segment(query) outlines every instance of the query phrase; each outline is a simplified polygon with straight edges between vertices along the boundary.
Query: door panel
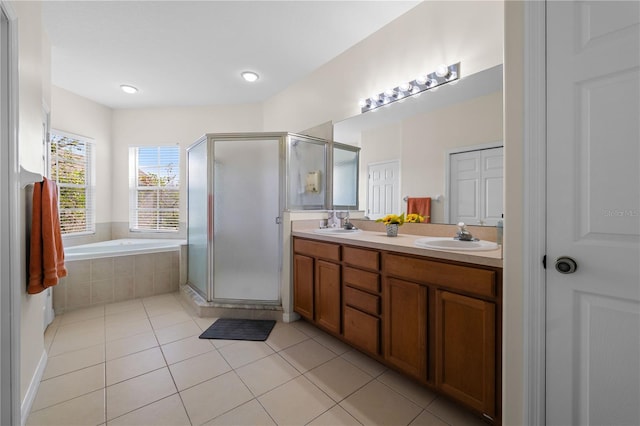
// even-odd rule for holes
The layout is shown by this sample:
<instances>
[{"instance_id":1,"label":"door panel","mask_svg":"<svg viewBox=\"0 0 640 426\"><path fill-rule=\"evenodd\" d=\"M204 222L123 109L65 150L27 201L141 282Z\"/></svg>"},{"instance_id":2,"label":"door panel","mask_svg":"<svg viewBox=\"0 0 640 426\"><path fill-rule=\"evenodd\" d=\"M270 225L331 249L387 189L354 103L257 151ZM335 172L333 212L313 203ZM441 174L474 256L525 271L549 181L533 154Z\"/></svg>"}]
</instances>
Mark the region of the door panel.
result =
<instances>
[{"instance_id":1,"label":"door panel","mask_svg":"<svg viewBox=\"0 0 640 426\"><path fill-rule=\"evenodd\" d=\"M405 372L421 379L426 379L427 363L427 306L427 287L414 283L388 277L384 293L384 351L386 360Z\"/></svg>"},{"instance_id":2,"label":"door panel","mask_svg":"<svg viewBox=\"0 0 640 426\"><path fill-rule=\"evenodd\" d=\"M547 3L547 252L546 350L547 424L640 424L640 281L638 262L640 258L640 132L639 128L640 104L640 31L638 2L583 2L553 1ZM572 256L579 266L573 274L561 274L553 266L558 256Z\"/></svg>"},{"instance_id":3,"label":"door panel","mask_svg":"<svg viewBox=\"0 0 640 426\"><path fill-rule=\"evenodd\" d=\"M293 267L294 275L293 279L294 287L294 311L311 321L314 320L314 259L310 257L297 254L293 255Z\"/></svg>"},{"instance_id":4,"label":"door panel","mask_svg":"<svg viewBox=\"0 0 640 426\"><path fill-rule=\"evenodd\" d=\"M316 264L315 287L315 303L315 321L320 325L337 334L341 333L341 300L340 296L341 290L341 284L340 265L320 260L317 260Z\"/></svg>"},{"instance_id":5,"label":"door panel","mask_svg":"<svg viewBox=\"0 0 640 426\"><path fill-rule=\"evenodd\" d=\"M444 392L460 400L493 418L497 415L495 411L496 377L495 372L496 364L495 349L496 335L495 312L496 308L494 303L445 291L437 290L436 295L436 385Z\"/></svg>"},{"instance_id":6,"label":"door panel","mask_svg":"<svg viewBox=\"0 0 640 426\"><path fill-rule=\"evenodd\" d=\"M454 223L462 221L468 224L484 224L494 227L502 216L503 210L503 147L483 149L456 153L449 155L450 218L449 222Z\"/></svg>"},{"instance_id":7,"label":"door panel","mask_svg":"<svg viewBox=\"0 0 640 426\"><path fill-rule=\"evenodd\" d=\"M369 171L368 194L367 201L368 207L367 216L371 219L376 219L391 213L397 213L400 209L399 205L400 201L400 182L399 161L392 161L383 163L369 165Z\"/></svg>"}]
</instances>

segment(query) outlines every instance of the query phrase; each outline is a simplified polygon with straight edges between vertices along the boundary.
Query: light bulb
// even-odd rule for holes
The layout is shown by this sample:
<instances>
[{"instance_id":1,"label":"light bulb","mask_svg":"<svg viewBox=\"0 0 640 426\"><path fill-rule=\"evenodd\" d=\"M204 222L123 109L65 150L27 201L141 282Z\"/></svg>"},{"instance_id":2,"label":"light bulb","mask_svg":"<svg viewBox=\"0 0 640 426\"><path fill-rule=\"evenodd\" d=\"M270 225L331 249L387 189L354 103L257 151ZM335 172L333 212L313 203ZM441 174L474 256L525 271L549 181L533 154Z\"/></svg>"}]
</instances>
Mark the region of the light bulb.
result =
<instances>
[{"instance_id":1,"label":"light bulb","mask_svg":"<svg viewBox=\"0 0 640 426\"><path fill-rule=\"evenodd\" d=\"M443 78L448 76L449 74L449 70L447 66L443 64L440 64L436 70L436 75L439 77Z\"/></svg>"},{"instance_id":2,"label":"light bulb","mask_svg":"<svg viewBox=\"0 0 640 426\"><path fill-rule=\"evenodd\" d=\"M390 98L394 96L397 93L392 89L386 89L384 93L386 96Z\"/></svg>"},{"instance_id":3,"label":"light bulb","mask_svg":"<svg viewBox=\"0 0 640 426\"><path fill-rule=\"evenodd\" d=\"M248 82L254 82L258 80L259 79L259 75L257 73L250 71L245 71L241 73L241 75L244 80Z\"/></svg>"},{"instance_id":4,"label":"light bulb","mask_svg":"<svg viewBox=\"0 0 640 426\"><path fill-rule=\"evenodd\" d=\"M411 90L412 89L412 85L409 83L404 83L400 85L399 84L399 89L403 92L407 92Z\"/></svg>"},{"instance_id":5,"label":"light bulb","mask_svg":"<svg viewBox=\"0 0 640 426\"><path fill-rule=\"evenodd\" d=\"M429 80L428 84L430 88L434 87L438 85L438 81L437 80L432 78L432 79Z\"/></svg>"},{"instance_id":6,"label":"light bulb","mask_svg":"<svg viewBox=\"0 0 640 426\"><path fill-rule=\"evenodd\" d=\"M138 92L138 90L136 87L129 85L124 85L124 84L120 86L120 87L122 91L128 94L134 94Z\"/></svg>"},{"instance_id":7,"label":"light bulb","mask_svg":"<svg viewBox=\"0 0 640 426\"><path fill-rule=\"evenodd\" d=\"M425 75L421 75L415 79L416 83L420 85L424 85L427 83L428 79L429 78Z\"/></svg>"},{"instance_id":8,"label":"light bulb","mask_svg":"<svg viewBox=\"0 0 640 426\"><path fill-rule=\"evenodd\" d=\"M362 108L368 105L368 103L366 99L360 99L358 105Z\"/></svg>"},{"instance_id":9,"label":"light bulb","mask_svg":"<svg viewBox=\"0 0 640 426\"><path fill-rule=\"evenodd\" d=\"M453 71L449 74L448 79L449 80L453 80L457 78L458 77L457 72Z\"/></svg>"}]
</instances>

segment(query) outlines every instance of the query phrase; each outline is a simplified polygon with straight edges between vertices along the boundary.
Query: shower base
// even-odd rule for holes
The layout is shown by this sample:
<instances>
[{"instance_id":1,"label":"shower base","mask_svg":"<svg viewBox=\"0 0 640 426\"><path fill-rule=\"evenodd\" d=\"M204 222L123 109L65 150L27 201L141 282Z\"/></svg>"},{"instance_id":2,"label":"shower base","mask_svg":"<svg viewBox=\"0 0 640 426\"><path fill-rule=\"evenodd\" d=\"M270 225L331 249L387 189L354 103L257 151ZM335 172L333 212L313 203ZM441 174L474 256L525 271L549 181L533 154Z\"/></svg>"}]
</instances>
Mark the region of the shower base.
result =
<instances>
[{"instance_id":1,"label":"shower base","mask_svg":"<svg viewBox=\"0 0 640 426\"><path fill-rule=\"evenodd\" d=\"M211 302L206 301L200 294L195 291L188 285L181 285L180 288L181 297L191 306L199 317L226 318L267 319L279 321L283 321L283 311L282 306L278 304L260 303L254 303L247 301L239 301L231 303Z\"/></svg>"}]
</instances>

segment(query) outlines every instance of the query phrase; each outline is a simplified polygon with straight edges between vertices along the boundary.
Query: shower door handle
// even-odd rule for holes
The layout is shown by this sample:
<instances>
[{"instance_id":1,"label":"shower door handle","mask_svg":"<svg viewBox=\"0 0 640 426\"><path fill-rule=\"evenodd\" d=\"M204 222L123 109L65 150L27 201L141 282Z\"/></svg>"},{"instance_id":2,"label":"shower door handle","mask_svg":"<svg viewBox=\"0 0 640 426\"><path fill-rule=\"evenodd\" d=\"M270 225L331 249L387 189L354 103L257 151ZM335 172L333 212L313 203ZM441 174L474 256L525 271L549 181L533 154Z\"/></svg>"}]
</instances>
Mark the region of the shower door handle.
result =
<instances>
[{"instance_id":1,"label":"shower door handle","mask_svg":"<svg viewBox=\"0 0 640 426\"><path fill-rule=\"evenodd\" d=\"M275 223L279 225L280 223L281 225L281 219L280 217L276 217L275 219Z\"/></svg>"}]
</instances>

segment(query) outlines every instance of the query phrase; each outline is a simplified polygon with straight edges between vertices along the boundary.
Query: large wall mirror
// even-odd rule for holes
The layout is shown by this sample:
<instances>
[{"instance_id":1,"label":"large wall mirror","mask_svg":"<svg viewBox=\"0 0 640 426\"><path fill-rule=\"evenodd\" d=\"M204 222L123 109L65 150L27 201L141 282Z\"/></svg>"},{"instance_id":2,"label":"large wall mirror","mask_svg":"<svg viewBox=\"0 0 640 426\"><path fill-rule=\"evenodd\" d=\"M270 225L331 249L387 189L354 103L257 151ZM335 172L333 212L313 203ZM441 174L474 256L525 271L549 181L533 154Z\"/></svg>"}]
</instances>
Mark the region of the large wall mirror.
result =
<instances>
[{"instance_id":1,"label":"large wall mirror","mask_svg":"<svg viewBox=\"0 0 640 426\"><path fill-rule=\"evenodd\" d=\"M456 223L461 220L468 224L494 226L502 213L503 200L502 155L503 123L502 64L471 75L463 76L460 80L333 124L335 141L360 147L359 204L369 218L374 219L387 212L398 213L407 211L406 197L432 197L430 223ZM373 178L382 179L382 183L374 182Z\"/></svg>"}]
</instances>

